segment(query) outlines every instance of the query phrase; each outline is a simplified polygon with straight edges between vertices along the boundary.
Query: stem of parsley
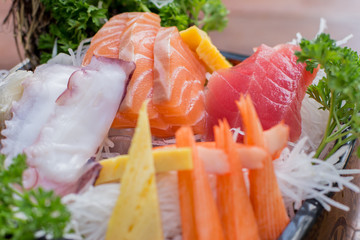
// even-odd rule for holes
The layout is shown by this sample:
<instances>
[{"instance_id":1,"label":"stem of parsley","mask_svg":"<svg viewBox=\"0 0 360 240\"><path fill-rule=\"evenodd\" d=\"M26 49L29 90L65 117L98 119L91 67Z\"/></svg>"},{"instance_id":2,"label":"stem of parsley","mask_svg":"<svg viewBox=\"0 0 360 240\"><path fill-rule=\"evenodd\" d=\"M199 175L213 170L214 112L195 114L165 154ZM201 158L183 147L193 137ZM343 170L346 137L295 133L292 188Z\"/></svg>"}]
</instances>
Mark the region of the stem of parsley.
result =
<instances>
[{"instance_id":1,"label":"stem of parsley","mask_svg":"<svg viewBox=\"0 0 360 240\"><path fill-rule=\"evenodd\" d=\"M331 39L329 35L324 33L319 35L312 42L303 38L300 44L301 50L295 53L298 58L298 62L305 62L307 65L306 69L311 72L319 66L326 73L326 77L320 80L317 85L312 85L308 88L307 92L309 96L321 104L321 109L329 111L329 117L324 136L314 156L318 158L328 144L334 143L332 149L326 154L325 159L332 155L342 146L348 142L357 139L360 135L360 61L357 53L349 48L338 46L335 40ZM359 150L358 155L360 156Z\"/></svg>"},{"instance_id":2,"label":"stem of parsley","mask_svg":"<svg viewBox=\"0 0 360 240\"><path fill-rule=\"evenodd\" d=\"M332 119L333 118L329 117L327 122L326 129L324 136L315 153L314 157L317 158L319 157L321 153L328 143L328 137L333 131L334 126L332 126ZM333 97L331 98L329 116L331 116L333 115L334 107L334 99ZM332 92L331 96L333 94Z\"/></svg>"}]
</instances>

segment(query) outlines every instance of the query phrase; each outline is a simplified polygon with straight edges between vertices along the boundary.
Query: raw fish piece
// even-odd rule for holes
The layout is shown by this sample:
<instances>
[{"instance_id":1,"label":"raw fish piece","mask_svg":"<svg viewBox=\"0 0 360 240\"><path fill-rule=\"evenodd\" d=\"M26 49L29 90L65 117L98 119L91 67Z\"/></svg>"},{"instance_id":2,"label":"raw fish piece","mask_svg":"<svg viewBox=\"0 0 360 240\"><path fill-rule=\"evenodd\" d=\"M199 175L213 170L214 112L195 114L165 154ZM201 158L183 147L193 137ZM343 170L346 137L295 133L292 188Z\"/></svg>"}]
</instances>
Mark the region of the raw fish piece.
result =
<instances>
[{"instance_id":1,"label":"raw fish piece","mask_svg":"<svg viewBox=\"0 0 360 240\"><path fill-rule=\"evenodd\" d=\"M183 41L175 27L169 28L160 28L160 17L152 13L133 13L118 15L110 19L93 38L83 64L86 65L92 55L118 58L136 63L136 68L127 88L126 93L112 126L114 128L135 128L139 109L144 100L149 99L148 111L152 135L163 138L174 136L175 131L182 125L192 125L195 133L203 133L205 124L204 96L205 68L197 57Z\"/></svg>"},{"instance_id":2,"label":"raw fish piece","mask_svg":"<svg viewBox=\"0 0 360 240\"><path fill-rule=\"evenodd\" d=\"M60 95L56 101L54 112L42 128L36 142L24 150L28 157L27 163L30 167L27 173L29 177L24 180L24 185L29 188L37 186L42 186L47 189L52 188L59 194L65 192L62 186L77 182L84 173L84 167L87 162L96 152L106 135L110 127L119 105L122 99L128 79L134 68L134 64L120 60L100 57L98 58L94 57L89 65L74 72L71 76L69 80L67 89ZM47 185L51 181L51 186Z\"/></svg>"},{"instance_id":3,"label":"raw fish piece","mask_svg":"<svg viewBox=\"0 0 360 240\"><path fill-rule=\"evenodd\" d=\"M191 50L183 41L176 27L160 28L156 38L154 48L154 85L153 100L154 104L158 110L164 117L167 122L178 126L184 124L193 125L199 121L204 113L204 97L203 92L205 80L205 68Z\"/></svg>"},{"instance_id":4,"label":"raw fish piece","mask_svg":"<svg viewBox=\"0 0 360 240\"><path fill-rule=\"evenodd\" d=\"M240 94L250 94L264 129L268 129L277 124L283 119L290 128L290 141L296 141L300 135L301 131L301 118L300 113L301 103L305 95L305 91L316 75L317 71L312 74L306 71L305 64L297 64L294 52L301 49L297 45L284 44L272 48L265 45L261 45L254 54L243 62L233 68L220 70L214 73L209 80L208 89L206 96L206 108L208 115L207 121L210 138L212 134L212 126L216 124L219 119L226 118L231 127L241 127L241 118L234 102L239 99Z\"/></svg>"},{"instance_id":5,"label":"raw fish piece","mask_svg":"<svg viewBox=\"0 0 360 240\"><path fill-rule=\"evenodd\" d=\"M109 20L95 35L91 41L90 47L86 53L83 60L83 67L89 64L91 60L94 55L98 57L101 56L105 57L118 59L119 55L120 37L124 30L129 19L136 17L139 13L132 12L128 13L125 13L117 15L109 19Z\"/></svg>"},{"instance_id":6,"label":"raw fish piece","mask_svg":"<svg viewBox=\"0 0 360 240\"><path fill-rule=\"evenodd\" d=\"M156 36L160 27L160 18L158 15L151 13L141 13L136 17L128 21L126 28L121 36L119 50L119 58L128 61L134 61L136 65L136 68L129 82L124 100L121 104L116 118L114 122L114 126L121 127L128 125L126 120L131 121L133 128L138 118L138 113L143 102L147 99L151 99L153 92L154 72L153 68L154 64L154 44ZM151 126L156 128L167 129L168 125L163 120L154 107L152 101L149 101L148 106L148 113Z\"/></svg>"},{"instance_id":7,"label":"raw fish piece","mask_svg":"<svg viewBox=\"0 0 360 240\"><path fill-rule=\"evenodd\" d=\"M55 64L47 64L37 67L33 75L24 82L24 91L20 100L13 104L12 112L13 117L10 121L6 121L6 129L2 130L2 135L6 138L1 141L3 147L0 152L8 156L5 162L6 166L10 165L12 158L21 153L23 153L23 150L33 144L37 139L42 128L54 112L55 105L55 101L66 88L68 80L72 73L79 68L71 66L66 66Z\"/></svg>"}]
</instances>

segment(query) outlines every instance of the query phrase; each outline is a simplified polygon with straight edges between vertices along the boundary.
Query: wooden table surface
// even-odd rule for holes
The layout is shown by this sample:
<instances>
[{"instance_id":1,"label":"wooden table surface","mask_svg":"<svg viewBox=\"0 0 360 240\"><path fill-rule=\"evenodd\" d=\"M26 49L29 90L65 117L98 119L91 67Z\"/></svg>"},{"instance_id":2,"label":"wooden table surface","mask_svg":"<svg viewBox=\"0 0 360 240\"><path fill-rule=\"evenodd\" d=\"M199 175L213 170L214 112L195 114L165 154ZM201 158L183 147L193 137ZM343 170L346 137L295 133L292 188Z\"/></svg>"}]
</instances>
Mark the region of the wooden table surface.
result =
<instances>
[{"instance_id":1,"label":"wooden table surface","mask_svg":"<svg viewBox=\"0 0 360 240\"><path fill-rule=\"evenodd\" d=\"M213 41L219 49L246 54L251 54L253 48L258 46L263 43L272 46L290 41L294 38L298 31L305 37L311 39L318 33L320 18L326 18L328 27L326 31L334 38L339 40L350 34L355 36L348 42L348 46L359 52L360 50L360 1L356 0L273 0L223 0L230 11L228 27L222 32L216 32L210 33Z\"/></svg>"}]
</instances>

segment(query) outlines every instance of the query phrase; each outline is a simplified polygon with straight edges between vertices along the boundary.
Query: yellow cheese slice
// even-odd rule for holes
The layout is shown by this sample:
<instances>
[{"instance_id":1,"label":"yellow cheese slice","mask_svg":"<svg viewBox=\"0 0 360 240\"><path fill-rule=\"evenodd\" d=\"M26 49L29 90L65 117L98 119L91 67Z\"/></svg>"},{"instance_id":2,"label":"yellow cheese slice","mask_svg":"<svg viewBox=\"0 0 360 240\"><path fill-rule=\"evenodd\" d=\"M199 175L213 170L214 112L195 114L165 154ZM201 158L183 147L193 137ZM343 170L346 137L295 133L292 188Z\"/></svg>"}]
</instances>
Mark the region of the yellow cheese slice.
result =
<instances>
[{"instance_id":1,"label":"yellow cheese slice","mask_svg":"<svg viewBox=\"0 0 360 240\"><path fill-rule=\"evenodd\" d=\"M193 166L192 161L190 148L166 148L162 149L154 150L153 149L152 154L154 161L156 173L171 171L191 170ZM100 161L102 168L96 181L95 184L96 185L113 182L118 182L122 178L127 161L128 163L129 155L121 155L116 157L107 159Z\"/></svg>"},{"instance_id":2,"label":"yellow cheese slice","mask_svg":"<svg viewBox=\"0 0 360 240\"><path fill-rule=\"evenodd\" d=\"M207 33L195 26L189 28L180 32L180 34L183 40L189 47L192 50L197 54L199 58L205 65L208 71L211 73L214 71L225 68L229 68L232 66L220 52L212 42L210 38Z\"/></svg>"},{"instance_id":3,"label":"yellow cheese slice","mask_svg":"<svg viewBox=\"0 0 360 240\"><path fill-rule=\"evenodd\" d=\"M141 108L137 124L130 148L129 153L129 159L126 165L121 184L120 193L108 224L106 236L106 240L140 240L145 239L158 240L163 239L162 227L156 184L154 163L152 153L151 136L149 122L146 109L148 104L144 103Z\"/></svg>"}]
</instances>

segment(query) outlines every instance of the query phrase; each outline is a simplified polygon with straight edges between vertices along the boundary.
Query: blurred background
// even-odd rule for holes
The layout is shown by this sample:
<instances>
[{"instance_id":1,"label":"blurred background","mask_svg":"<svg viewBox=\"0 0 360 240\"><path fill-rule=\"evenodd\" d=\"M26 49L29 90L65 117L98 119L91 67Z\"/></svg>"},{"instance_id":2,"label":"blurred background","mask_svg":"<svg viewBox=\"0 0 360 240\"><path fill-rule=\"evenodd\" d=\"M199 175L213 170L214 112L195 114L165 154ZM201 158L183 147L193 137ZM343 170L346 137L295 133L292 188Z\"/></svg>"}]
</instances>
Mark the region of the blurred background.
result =
<instances>
[{"instance_id":1,"label":"blurred background","mask_svg":"<svg viewBox=\"0 0 360 240\"><path fill-rule=\"evenodd\" d=\"M263 43L271 46L290 41L295 38L297 31L307 38L312 38L318 31L321 16L326 19L328 27L326 31L335 39L341 39L350 34L355 35L347 44L356 51L360 51L360 1L355 0L271 0L222 0L230 11L228 27L222 32L213 32L210 34L215 44L219 49L244 54L251 54L253 48ZM8 69L14 66L22 60L18 55L12 32L12 26L0 24L0 69ZM2 22L11 6L11 0L0 0L0 22Z\"/></svg>"}]
</instances>

